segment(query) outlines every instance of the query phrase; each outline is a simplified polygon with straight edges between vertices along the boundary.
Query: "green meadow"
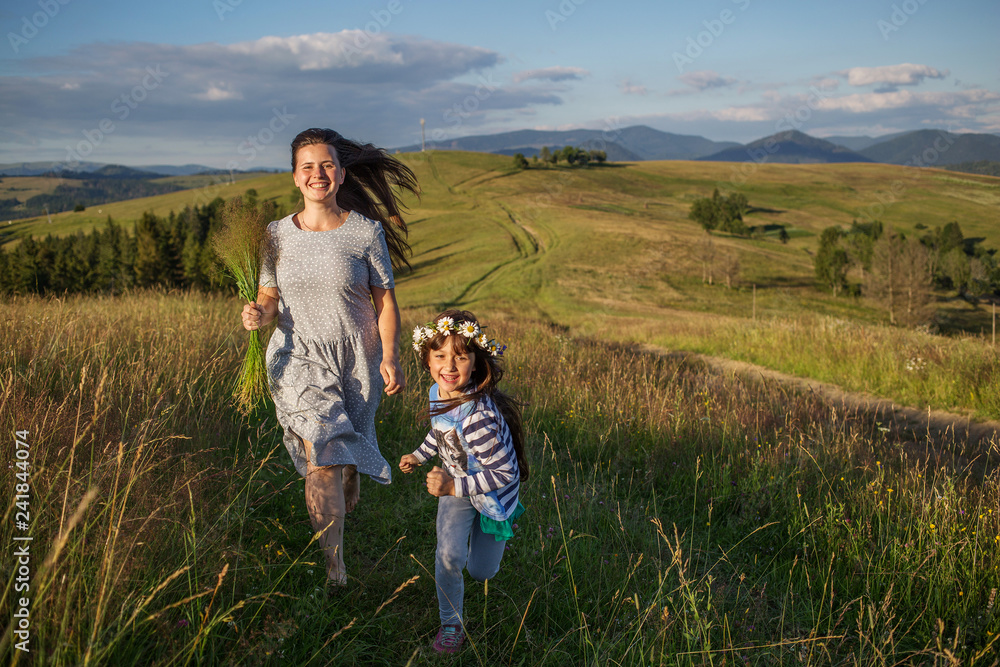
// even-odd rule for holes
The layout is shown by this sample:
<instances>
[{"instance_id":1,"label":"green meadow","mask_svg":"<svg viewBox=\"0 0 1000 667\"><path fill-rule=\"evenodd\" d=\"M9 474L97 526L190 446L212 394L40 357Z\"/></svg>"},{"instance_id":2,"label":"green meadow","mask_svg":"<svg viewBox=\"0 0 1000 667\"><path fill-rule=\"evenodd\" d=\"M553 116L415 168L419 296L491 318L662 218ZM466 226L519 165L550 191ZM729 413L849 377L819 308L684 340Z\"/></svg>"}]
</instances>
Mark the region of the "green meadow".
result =
<instances>
[{"instance_id":1,"label":"green meadow","mask_svg":"<svg viewBox=\"0 0 1000 667\"><path fill-rule=\"evenodd\" d=\"M989 335L989 311L941 294L937 308L967 325L952 335L890 327L882 310L859 298L835 298L813 287L811 256L822 228L850 221L891 195L878 218L907 232L958 220L964 233L1000 247L995 217L999 179L878 165L760 165L740 185L754 209L747 224L787 226L790 239L712 236L718 250L739 257L740 273L728 289L720 277L705 285L698 249L707 235L686 217L691 200L731 186L733 165L680 162L515 170L507 157L433 152L403 156L419 176L424 195L410 202L412 270L397 274L408 390L383 401L377 417L381 449L392 465L418 445L428 428L419 418L428 385L408 347L408 330L446 305L471 308L508 347L506 385L524 401L532 477L522 486L526 508L497 577L486 585L466 581L468 643L454 665L996 665L1000 654L1000 440L976 442L909 431L784 385L707 371L674 352L689 351L745 361L926 409L942 409L981 419L1000 419L1000 359ZM8 624L0 650L13 664L440 665L429 647L438 628L433 572L435 500L423 490L422 474L395 474L392 485L363 484L361 505L349 518L344 540L351 585L345 595L325 598L321 552L310 530L301 481L284 450L270 405L243 418L230 397L247 336L238 323L239 300L222 295L150 291L115 297L7 298L0 326L0 417L9 441L8 496L0 537L12 553L30 535L30 590L18 590L18 569L7 571L0 621ZM53 229L65 234L151 210L163 216L202 195L189 191L54 217ZM224 198L254 187L260 199L290 200L290 178L279 174L240 181L216 193ZM17 649L15 610L28 595L30 654ZM21 234L46 221L17 221Z\"/></svg>"}]
</instances>

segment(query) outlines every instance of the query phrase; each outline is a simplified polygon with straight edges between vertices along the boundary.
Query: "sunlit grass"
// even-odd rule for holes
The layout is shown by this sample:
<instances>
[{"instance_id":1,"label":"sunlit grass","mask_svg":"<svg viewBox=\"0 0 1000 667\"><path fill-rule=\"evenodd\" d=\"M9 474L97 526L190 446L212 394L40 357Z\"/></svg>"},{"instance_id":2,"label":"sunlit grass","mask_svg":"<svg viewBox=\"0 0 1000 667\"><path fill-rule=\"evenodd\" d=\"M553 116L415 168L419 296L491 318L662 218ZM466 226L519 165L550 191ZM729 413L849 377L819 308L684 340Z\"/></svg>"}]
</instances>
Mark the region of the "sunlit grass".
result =
<instances>
[{"instance_id":1,"label":"sunlit grass","mask_svg":"<svg viewBox=\"0 0 1000 667\"><path fill-rule=\"evenodd\" d=\"M900 440L864 419L848 418L812 396L701 373L677 360L569 338L558 329L483 311L496 337L506 340L509 387L525 399L533 475L523 490L527 508L498 575L487 587L469 582L466 603L469 644L456 664L795 665L992 664L1000 630L997 595L1000 584L1000 481L997 470L969 464L959 444ZM321 559L304 506L302 488L267 409L243 420L229 403L228 382L240 363L239 300L198 295L146 293L117 299L11 300L4 304L21 316L0 321L0 417L8 433L28 428L32 441L32 658L36 664L426 664L437 623L433 575L435 505L418 476L400 476L388 487L367 483L345 533L350 592L329 601L323 596ZM377 418L381 449L392 463L422 440L426 426L416 421L428 388L411 355L405 355L410 391L384 401ZM12 545L12 498L5 511L2 539ZM426 320L424 311L404 314L404 325ZM8 578L3 614L9 620L11 582ZM26 665L7 639L2 651Z\"/></svg>"}]
</instances>

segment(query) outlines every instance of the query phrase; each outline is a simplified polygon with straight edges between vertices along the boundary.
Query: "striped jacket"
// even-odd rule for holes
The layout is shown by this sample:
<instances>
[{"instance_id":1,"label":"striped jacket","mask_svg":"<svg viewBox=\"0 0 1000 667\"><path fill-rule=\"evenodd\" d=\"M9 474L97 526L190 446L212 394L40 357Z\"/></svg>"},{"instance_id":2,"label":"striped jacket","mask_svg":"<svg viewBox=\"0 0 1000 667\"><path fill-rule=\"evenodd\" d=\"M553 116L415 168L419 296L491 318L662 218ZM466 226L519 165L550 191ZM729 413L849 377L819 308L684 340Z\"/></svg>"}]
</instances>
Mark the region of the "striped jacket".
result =
<instances>
[{"instance_id":1,"label":"striped jacket","mask_svg":"<svg viewBox=\"0 0 1000 667\"><path fill-rule=\"evenodd\" d=\"M518 505L520 476L512 439L507 425L492 399L484 397L479 400L461 405L444 414L432 418L430 431L422 444L413 454L421 464L431 459L436 454L440 457L444 468L455 481L455 496L469 497L474 507L483 514L496 521L505 521ZM430 388L431 406L438 401L437 384Z\"/></svg>"}]
</instances>

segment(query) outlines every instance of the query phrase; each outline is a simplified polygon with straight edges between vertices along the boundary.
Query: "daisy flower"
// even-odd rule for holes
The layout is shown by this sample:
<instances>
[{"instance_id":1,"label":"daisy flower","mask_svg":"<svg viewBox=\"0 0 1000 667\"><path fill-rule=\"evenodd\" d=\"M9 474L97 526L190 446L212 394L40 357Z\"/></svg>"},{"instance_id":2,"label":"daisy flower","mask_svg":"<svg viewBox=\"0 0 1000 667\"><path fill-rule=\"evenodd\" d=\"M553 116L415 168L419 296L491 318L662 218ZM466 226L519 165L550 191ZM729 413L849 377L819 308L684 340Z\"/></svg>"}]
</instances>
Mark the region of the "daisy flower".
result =
<instances>
[{"instance_id":1,"label":"daisy flower","mask_svg":"<svg viewBox=\"0 0 1000 667\"><path fill-rule=\"evenodd\" d=\"M444 317L437 321L437 331L447 336L454 330L454 322L453 318L448 317Z\"/></svg>"},{"instance_id":2,"label":"daisy flower","mask_svg":"<svg viewBox=\"0 0 1000 667\"><path fill-rule=\"evenodd\" d=\"M480 334L480 330L477 324L473 322L462 322L460 329L461 334L469 338L474 338Z\"/></svg>"}]
</instances>

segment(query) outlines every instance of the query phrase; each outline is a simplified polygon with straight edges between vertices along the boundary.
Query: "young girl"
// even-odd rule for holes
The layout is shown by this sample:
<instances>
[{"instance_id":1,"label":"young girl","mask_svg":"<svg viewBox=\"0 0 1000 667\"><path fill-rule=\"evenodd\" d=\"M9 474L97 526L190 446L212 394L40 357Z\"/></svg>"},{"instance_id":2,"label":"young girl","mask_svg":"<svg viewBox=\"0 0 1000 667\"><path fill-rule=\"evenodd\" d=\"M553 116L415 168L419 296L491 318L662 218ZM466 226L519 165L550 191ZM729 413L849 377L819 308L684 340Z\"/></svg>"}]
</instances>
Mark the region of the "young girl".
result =
<instances>
[{"instance_id":1,"label":"young girl","mask_svg":"<svg viewBox=\"0 0 1000 667\"><path fill-rule=\"evenodd\" d=\"M398 466L406 474L438 454L445 469L435 466L427 474L426 489L438 499L435 571L441 626L433 646L440 653L456 653L465 639L462 611L464 591L463 569L480 582L497 574L507 540L512 536L512 523L524 510L519 501L520 482L528 478L528 464L524 455L520 405L497 388L503 372L498 362L505 348L485 336L472 312L451 310L441 313L433 322L414 330L413 345L435 383L430 389L431 431L417 450L402 457Z\"/></svg>"}]
</instances>

